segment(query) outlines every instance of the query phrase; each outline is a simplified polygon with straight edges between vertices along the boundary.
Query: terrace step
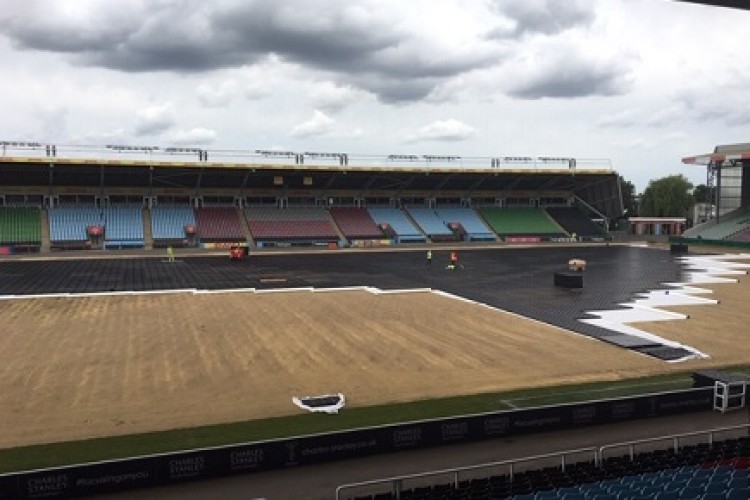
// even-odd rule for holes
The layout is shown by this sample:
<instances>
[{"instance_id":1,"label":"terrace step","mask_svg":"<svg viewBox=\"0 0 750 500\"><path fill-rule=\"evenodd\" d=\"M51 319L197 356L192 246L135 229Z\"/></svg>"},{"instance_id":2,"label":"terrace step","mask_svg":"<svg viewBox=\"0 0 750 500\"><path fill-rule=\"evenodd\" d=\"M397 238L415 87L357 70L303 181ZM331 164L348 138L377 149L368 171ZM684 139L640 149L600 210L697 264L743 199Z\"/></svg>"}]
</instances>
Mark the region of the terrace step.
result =
<instances>
[{"instance_id":1,"label":"terrace step","mask_svg":"<svg viewBox=\"0 0 750 500\"><path fill-rule=\"evenodd\" d=\"M340 240L345 242L348 246L350 243L340 228L332 214L329 210L326 210L326 214L329 221L331 225L334 229Z\"/></svg>"},{"instance_id":2,"label":"terrace step","mask_svg":"<svg viewBox=\"0 0 750 500\"><path fill-rule=\"evenodd\" d=\"M40 252L45 253L49 253L51 248L50 234L49 217L48 212L45 208L40 211L40 231L41 239Z\"/></svg>"},{"instance_id":3,"label":"terrace step","mask_svg":"<svg viewBox=\"0 0 750 500\"><path fill-rule=\"evenodd\" d=\"M238 215L241 221L241 226L248 244L248 248L252 248L256 246L252 233L250 230L247 219L244 212L241 208L238 208Z\"/></svg>"},{"instance_id":4,"label":"terrace step","mask_svg":"<svg viewBox=\"0 0 750 500\"><path fill-rule=\"evenodd\" d=\"M150 210L144 208L143 213L144 245L146 250L153 250L153 242L152 227L151 214Z\"/></svg>"}]
</instances>

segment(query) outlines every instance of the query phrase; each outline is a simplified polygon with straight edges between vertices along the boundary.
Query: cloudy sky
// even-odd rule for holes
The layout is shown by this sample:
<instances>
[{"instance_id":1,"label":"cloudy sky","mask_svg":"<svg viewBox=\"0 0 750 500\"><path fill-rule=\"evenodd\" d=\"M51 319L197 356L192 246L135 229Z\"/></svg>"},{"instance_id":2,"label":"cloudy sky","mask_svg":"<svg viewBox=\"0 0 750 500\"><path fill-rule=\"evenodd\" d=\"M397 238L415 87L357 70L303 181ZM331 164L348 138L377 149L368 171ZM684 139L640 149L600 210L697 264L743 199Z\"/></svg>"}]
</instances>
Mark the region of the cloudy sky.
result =
<instances>
[{"instance_id":1,"label":"cloudy sky","mask_svg":"<svg viewBox=\"0 0 750 500\"><path fill-rule=\"evenodd\" d=\"M705 181L705 169L681 164L680 157L711 151L716 144L750 142L750 49L742 28L750 23L750 12L658 0L78 0L3 0L0 15L0 139L72 144L184 145L215 149L270 149L347 152L351 154L424 154L474 156L555 156L610 159L613 168L642 191L651 179L682 172L696 184Z\"/></svg>"}]
</instances>

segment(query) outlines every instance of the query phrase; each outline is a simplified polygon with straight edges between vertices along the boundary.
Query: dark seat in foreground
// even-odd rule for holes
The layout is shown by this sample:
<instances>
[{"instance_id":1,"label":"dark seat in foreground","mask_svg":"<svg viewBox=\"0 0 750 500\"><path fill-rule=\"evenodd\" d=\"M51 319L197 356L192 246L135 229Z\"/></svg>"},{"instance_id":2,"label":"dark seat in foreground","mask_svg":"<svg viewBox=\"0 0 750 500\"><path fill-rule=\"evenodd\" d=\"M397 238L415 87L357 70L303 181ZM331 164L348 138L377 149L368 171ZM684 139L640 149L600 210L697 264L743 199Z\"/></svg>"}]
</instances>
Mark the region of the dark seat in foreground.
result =
<instances>
[{"instance_id":1,"label":"dark seat in foreground","mask_svg":"<svg viewBox=\"0 0 750 500\"><path fill-rule=\"evenodd\" d=\"M447 484L443 481L430 486L421 486L404 489L398 497L403 500L497 500L501 499L530 500L556 499L579 500L641 500L652 499L747 500L750 496L750 437L740 437L709 443L682 446L677 453L673 448L652 450L635 454L632 458L627 454L606 458L599 467L591 461L582 461L562 467L556 466L477 478ZM354 500L396 499L394 493L381 491L370 495L347 497Z\"/></svg>"}]
</instances>

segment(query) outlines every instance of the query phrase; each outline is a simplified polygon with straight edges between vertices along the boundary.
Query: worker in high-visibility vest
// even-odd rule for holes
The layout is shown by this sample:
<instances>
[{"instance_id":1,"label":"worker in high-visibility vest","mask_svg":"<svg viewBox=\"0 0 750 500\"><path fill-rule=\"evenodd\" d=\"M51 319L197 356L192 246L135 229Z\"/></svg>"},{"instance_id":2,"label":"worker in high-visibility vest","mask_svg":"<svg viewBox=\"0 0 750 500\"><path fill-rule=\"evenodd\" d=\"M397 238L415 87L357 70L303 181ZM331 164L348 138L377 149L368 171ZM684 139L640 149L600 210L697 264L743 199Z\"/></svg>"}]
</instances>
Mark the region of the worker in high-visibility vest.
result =
<instances>
[{"instance_id":1,"label":"worker in high-visibility vest","mask_svg":"<svg viewBox=\"0 0 750 500\"><path fill-rule=\"evenodd\" d=\"M450 260L449 269L453 270L457 269L458 263L458 255L456 251L451 251L450 254Z\"/></svg>"}]
</instances>

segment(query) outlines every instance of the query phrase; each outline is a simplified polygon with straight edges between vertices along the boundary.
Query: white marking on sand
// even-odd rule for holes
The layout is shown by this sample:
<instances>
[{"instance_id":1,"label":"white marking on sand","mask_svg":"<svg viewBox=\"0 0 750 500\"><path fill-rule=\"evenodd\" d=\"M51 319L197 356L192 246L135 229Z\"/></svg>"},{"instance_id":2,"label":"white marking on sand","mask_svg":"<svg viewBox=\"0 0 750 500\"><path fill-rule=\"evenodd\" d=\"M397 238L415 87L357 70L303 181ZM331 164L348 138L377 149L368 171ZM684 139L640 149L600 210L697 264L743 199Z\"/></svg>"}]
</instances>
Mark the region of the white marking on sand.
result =
<instances>
[{"instance_id":1,"label":"white marking on sand","mask_svg":"<svg viewBox=\"0 0 750 500\"><path fill-rule=\"evenodd\" d=\"M719 300L695 296L711 294L712 290L691 286L695 284L738 283L737 279L724 277L726 276L747 275L750 264L732 261L743 259L750 259L750 254L737 254L698 256L687 256L679 258L685 265L686 282L664 283L671 289L663 290L654 290L637 294L632 302L620 304L625 309L617 309L586 312L597 319L580 319L581 322L677 348L681 348L691 352L689 356L669 361L678 362L699 358L708 358L708 355L690 346L675 342L634 327L633 323L644 322L689 319L689 315L659 309L659 307L704 305L717 304Z\"/></svg>"}]
</instances>

